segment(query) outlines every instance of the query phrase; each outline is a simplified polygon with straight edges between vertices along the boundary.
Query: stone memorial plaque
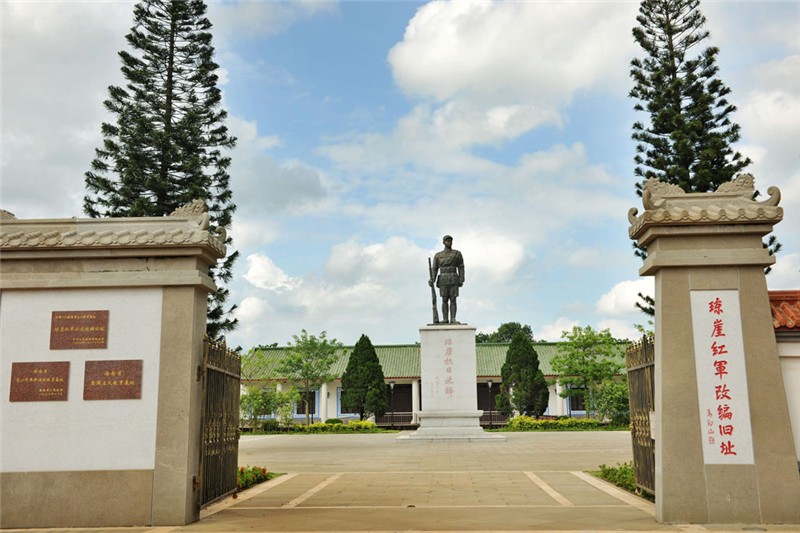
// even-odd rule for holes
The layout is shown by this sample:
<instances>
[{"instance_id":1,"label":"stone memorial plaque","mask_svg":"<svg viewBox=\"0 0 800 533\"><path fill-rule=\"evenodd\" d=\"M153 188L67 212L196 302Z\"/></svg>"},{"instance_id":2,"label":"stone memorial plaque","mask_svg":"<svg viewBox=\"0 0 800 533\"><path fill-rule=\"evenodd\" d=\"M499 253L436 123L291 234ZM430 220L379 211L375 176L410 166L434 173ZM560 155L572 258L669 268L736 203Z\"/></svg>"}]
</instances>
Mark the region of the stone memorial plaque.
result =
<instances>
[{"instance_id":1,"label":"stone memorial plaque","mask_svg":"<svg viewBox=\"0 0 800 533\"><path fill-rule=\"evenodd\" d=\"M143 360L107 360L99 361L86 361L85 365L84 388L84 400L104 400L141 399Z\"/></svg>"},{"instance_id":2,"label":"stone memorial plaque","mask_svg":"<svg viewBox=\"0 0 800 533\"><path fill-rule=\"evenodd\" d=\"M11 371L10 402L45 401L67 401L68 397L69 371L70 362L13 362Z\"/></svg>"},{"instance_id":3,"label":"stone memorial plaque","mask_svg":"<svg viewBox=\"0 0 800 533\"><path fill-rule=\"evenodd\" d=\"M93 311L52 311L50 346L50 350L75 349L107 349L108 338L109 310L97 310Z\"/></svg>"}]
</instances>

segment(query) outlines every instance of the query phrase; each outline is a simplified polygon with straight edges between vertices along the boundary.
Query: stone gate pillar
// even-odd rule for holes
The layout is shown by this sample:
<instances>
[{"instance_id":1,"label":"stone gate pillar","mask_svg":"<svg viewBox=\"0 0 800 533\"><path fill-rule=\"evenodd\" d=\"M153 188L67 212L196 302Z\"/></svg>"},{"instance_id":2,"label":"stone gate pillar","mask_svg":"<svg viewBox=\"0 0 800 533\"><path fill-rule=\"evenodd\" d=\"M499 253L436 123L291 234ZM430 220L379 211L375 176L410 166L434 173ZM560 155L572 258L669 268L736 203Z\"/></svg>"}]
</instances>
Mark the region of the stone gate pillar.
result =
<instances>
[{"instance_id":1,"label":"stone gate pillar","mask_svg":"<svg viewBox=\"0 0 800 533\"><path fill-rule=\"evenodd\" d=\"M753 201L753 176L742 175L711 193L686 194L681 188L650 179L643 190L644 212L639 217L636 208L629 211L630 237L648 250L640 275L655 276L656 518L661 523L800 523L800 479L770 312L764 268L775 261L762 246L762 239L783 217L777 188L769 188L770 198L763 202Z\"/></svg>"},{"instance_id":2,"label":"stone gate pillar","mask_svg":"<svg viewBox=\"0 0 800 533\"><path fill-rule=\"evenodd\" d=\"M201 383L199 378L206 321L207 293L216 289L207 269L225 255L224 234L211 229L205 205L194 203L166 217L148 218L18 220L2 210L0 224L0 506L0 528L95 527L187 524L199 518L198 482L201 436Z\"/></svg>"}]
</instances>

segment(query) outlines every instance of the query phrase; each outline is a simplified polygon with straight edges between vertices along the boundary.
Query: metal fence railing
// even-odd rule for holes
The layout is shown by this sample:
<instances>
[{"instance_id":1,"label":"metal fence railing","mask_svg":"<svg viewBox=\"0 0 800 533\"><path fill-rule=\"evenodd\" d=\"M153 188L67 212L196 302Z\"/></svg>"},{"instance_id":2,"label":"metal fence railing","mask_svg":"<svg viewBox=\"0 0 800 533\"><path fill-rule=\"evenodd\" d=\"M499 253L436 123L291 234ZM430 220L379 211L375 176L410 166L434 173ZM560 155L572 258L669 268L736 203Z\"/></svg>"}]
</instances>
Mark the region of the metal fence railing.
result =
<instances>
[{"instance_id":1,"label":"metal fence railing","mask_svg":"<svg viewBox=\"0 0 800 533\"><path fill-rule=\"evenodd\" d=\"M227 348L225 344L204 339L203 363L201 372L203 385L202 435L200 469L200 506L205 505L235 492L237 487L239 404L241 369L241 359L238 353Z\"/></svg>"},{"instance_id":2,"label":"metal fence railing","mask_svg":"<svg viewBox=\"0 0 800 533\"><path fill-rule=\"evenodd\" d=\"M628 375L629 399L630 404L631 426L635 480L638 487L651 493L655 494L655 448L656 444L651 433L651 413L655 413L655 353L653 336L645 335L639 342L631 344L626 350L626 364Z\"/></svg>"}]
</instances>

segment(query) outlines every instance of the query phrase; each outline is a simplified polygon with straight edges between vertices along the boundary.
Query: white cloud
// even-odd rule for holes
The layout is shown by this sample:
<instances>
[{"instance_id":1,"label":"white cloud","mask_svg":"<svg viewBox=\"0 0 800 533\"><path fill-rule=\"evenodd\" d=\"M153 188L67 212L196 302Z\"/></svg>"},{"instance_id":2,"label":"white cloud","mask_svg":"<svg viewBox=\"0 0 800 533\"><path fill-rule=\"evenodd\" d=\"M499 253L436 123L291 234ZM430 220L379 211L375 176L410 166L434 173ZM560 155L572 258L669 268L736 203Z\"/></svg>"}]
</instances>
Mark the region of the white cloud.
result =
<instances>
[{"instance_id":1,"label":"white cloud","mask_svg":"<svg viewBox=\"0 0 800 533\"><path fill-rule=\"evenodd\" d=\"M510 137L509 123L514 123L518 135L523 130L516 125L520 122L533 125L530 118L525 118L521 112L519 117L507 120L505 130L498 125L493 132L485 128L492 110L460 109L464 114L457 113L454 106L434 109L427 105L418 105L407 115L400 120L394 130L388 134L369 133L341 139L332 139L318 151L346 169L373 172L395 169L410 163L439 172L448 172L472 175L497 169L498 165L469 153L465 149L477 142L493 143ZM531 118L535 113L529 110L528 114Z\"/></svg>"},{"instance_id":2,"label":"white cloud","mask_svg":"<svg viewBox=\"0 0 800 533\"><path fill-rule=\"evenodd\" d=\"M543 326L534 330L534 336L537 340L554 341L559 341L563 338L561 336L563 331L571 331L573 327L579 325L579 321L567 318L562 316L558 318L555 322Z\"/></svg>"},{"instance_id":3,"label":"white cloud","mask_svg":"<svg viewBox=\"0 0 800 533\"><path fill-rule=\"evenodd\" d=\"M638 293L641 293L645 295L654 296L654 277L643 277L638 279L619 282L600 298L596 305L596 312L601 315L608 316L613 316L628 315L638 311L634 304L639 302Z\"/></svg>"},{"instance_id":4,"label":"white cloud","mask_svg":"<svg viewBox=\"0 0 800 533\"><path fill-rule=\"evenodd\" d=\"M461 250L465 259L465 271L470 278L485 280L491 283L506 283L513 278L523 263L525 253L524 244L514 236L506 235L490 230L480 230L474 229L458 237L458 242L454 242L453 247Z\"/></svg>"},{"instance_id":5,"label":"white cloud","mask_svg":"<svg viewBox=\"0 0 800 533\"><path fill-rule=\"evenodd\" d=\"M473 146L495 146L516 138L542 125L564 126L563 108L577 91L599 86L608 87L626 79L627 63L633 49L630 40L615 38L621 31L628 32L635 13L633 4L510 2L456 2L434 1L420 8L409 23L403 40L390 51L388 59L396 82L406 93L426 99L399 121L390 134L364 134L342 139L331 139L320 151L342 166L377 171L411 163L438 172L449 172L471 175L498 171L497 165L469 153Z\"/></svg>"},{"instance_id":6,"label":"white cloud","mask_svg":"<svg viewBox=\"0 0 800 533\"><path fill-rule=\"evenodd\" d=\"M558 106L569 100L575 91L601 85L613 84L612 80L624 79L633 49L632 39L618 37L629 34L637 8L636 3L538 2L492 2L434 1L420 8L408 25L403 40L389 52L389 62L398 85L409 94L435 98L439 101L464 97L493 106L498 102L521 101L537 102L547 107Z\"/></svg>"},{"instance_id":7,"label":"white cloud","mask_svg":"<svg viewBox=\"0 0 800 533\"><path fill-rule=\"evenodd\" d=\"M798 8L796 2L771 1L773 2L746 1L737 3L734 10L728 2L707 2L700 7L707 19L714 46L720 47L722 57L727 56L728 52L746 41L749 50L778 46L790 50L797 50L800 46L800 32L798 32Z\"/></svg>"},{"instance_id":8,"label":"white cloud","mask_svg":"<svg viewBox=\"0 0 800 533\"><path fill-rule=\"evenodd\" d=\"M260 321L264 316L266 312L270 310L269 304L263 299L254 296L250 296L243 299L235 311L235 315L243 324L250 324Z\"/></svg>"},{"instance_id":9,"label":"white cloud","mask_svg":"<svg viewBox=\"0 0 800 533\"><path fill-rule=\"evenodd\" d=\"M597 266L598 262L605 261L607 250L596 247L586 247L571 250L567 255L565 259L567 264L572 267L583 268Z\"/></svg>"},{"instance_id":10,"label":"white cloud","mask_svg":"<svg viewBox=\"0 0 800 533\"><path fill-rule=\"evenodd\" d=\"M409 272L417 271L424 274L426 252L404 238L391 236L386 242L363 245L352 239L333 247L325 266L327 278L334 283L344 285L355 282L374 283L380 286L399 285L409 278Z\"/></svg>"},{"instance_id":11,"label":"white cloud","mask_svg":"<svg viewBox=\"0 0 800 533\"><path fill-rule=\"evenodd\" d=\"M209 16L214 22L215 27L225 38L230 40L241 37L269 36L284 32L295 23L317 15L335 13L338 9L338 2L331 0L301 0L292 2L258 2L250 1L228 2L209 2Z\"/></svg>"},{"instance_id":12,"label":"white cloud","mask_svg":"<svg viewBox=\"0 0 800 533\"><path fill-rule=\"evenodd\" d=\"M617 339L639 340L643 335L628 321L615 319L605 319L598 322L597 326L594 329L602 331L602 330L609 329L612 336Z\"/></svg>"},{"instance_id":13,"label":"white cloud","mask_svg":"<svg viewBox=\"0 0 800 533\"><path fill-rule=\"evenodd\" d=\"M244 276L253 286L268 290L269 306L257 299L247 302L247 308L238 315L242 324L240 336L255 344L265 342L286 342L286 339L270 337L264 340L264 324L268 323L278 331L296 331L308 324L325 324L325 329L345 342L354 342L360 334L371 332L376 343L386 333L385 326L387 319L398 327L409 326L406 336L414 335L415 327L426 321L428 298L426 252L405 238L391 237L382 242L364 244L352 239L332 247L321 279L311 271L293 278L261 252L247 257L248 271Z\"/></svg>"},{"instance_id":14,"label":"white cloud","mask_svg":"<svg viewBox=\"0 0 800 533\"><path fill-rule=\"evenodd\" d=\"M262 254L254 254L247 257L247 272L243 277L254 286L260 288L278 292L288 290L292 290L300 285L300 280L291 277L274 263L270 258Z\"/></svg>"},{"instance_id":15,"label":"white cloud","mask_svg":"<svg viewBox=\"0 0 800 533\"><path fill-rule=\"evenodd\" d=\"M275 221L270 219L265 220L257 218L251 219L247 219L243 216L238 214L234 219L230 234L233 240L235 247L240 250L250 250L259 248L276 240L280 234L280 229Z\"/></svg>"},{"instance_id":16,"label":"white cloud","mask_svg":"<svg viewBox=\"0 0 800 533\"><path fill-rule=\"evenodd\" d=\"M773 266L771 271L766 277L769 290L796 290L800 289L800 253L787 253L789 254L778 253L776 256L776 262Z\"/></svg>"},{"instance_id":17,"label":"white cloud","mask_svg":"<svg viewBox=\"0 0 800 533\"><path fill-rule=\"evenodd\" d=\"M4 208L23 218L81 216L84 187L83 173L88 170L96 147L101 146L100 125L108 117L101 103L108 98L107 86L121 82L117 52L124 47L124 39L132 20L132 2L109 3L99 10L92 2L2 2L2 98L2 175L0 195Z\"/></svg>"},{"instance_id":18,"label":"white cloud","mask_svg":"<svg viewBox=\"0 0 800 533\"><path fill-rule=\"evenodd\" d=\"M255 122L231 116L228 121L230 133L238 138L237 145L229 172L232 177L232 186L235 201L246 215L252 218L293 209L306 209L324 200L328 193L327 188L319 171L300 161L279 161L268 152L283 143L277 135L261 135Z\"/></svg>"},{"instance_id":19,"label":"white cloud","mask_svg":"<svg viewBox=\"0 0 800 533\"><path fill-rule=\"evenodd\" d=\"M751 74L754 84L744 95L738 112L744 141L741 151L753 159L753 165L746 170L755 176L757 189L766 197L768 187L775 186L781 190L781 206L784 210L784 221L775 228L776 237L790 250L797 250L799 245L796 228L800 227L800 131L800 55L792 54L781 59L767 62L756 67Z\"/></svg>"},{"instance_id":20,"label":"white cloud","mask_svg":"<svg viewBox=\"0 0 800 533\"><path fill-rule=\"evenodd\" d=\"M380 171L380 179L364 178L363 182L354 181L339 210L371 227L420 236L452 233L459 243L465 243L464 237L469 233L489 245L494 238L513 240L516 244L511 259L517 260L520 256L519 247L534 247L549 242L565 241L564 229L577 223L592 226L609 219L624 224L624 215L631 206L631 199L617 191L617 178L613 177L600 166L590 163L582 145L578 143L571 146L558 145L524 156L517 166L507 167L484 161L484 165L473 165L468 172L458 174L457 180L431 170L404 171L387 168ZM366 166L380 158L368 145L356 148L363 153ZM399 143L394 149L395 157L407 147ZM359 169L352 168L347 173L358 175ZM377 190L383 194L374 198Z\"/></svg>"}]
</instances>

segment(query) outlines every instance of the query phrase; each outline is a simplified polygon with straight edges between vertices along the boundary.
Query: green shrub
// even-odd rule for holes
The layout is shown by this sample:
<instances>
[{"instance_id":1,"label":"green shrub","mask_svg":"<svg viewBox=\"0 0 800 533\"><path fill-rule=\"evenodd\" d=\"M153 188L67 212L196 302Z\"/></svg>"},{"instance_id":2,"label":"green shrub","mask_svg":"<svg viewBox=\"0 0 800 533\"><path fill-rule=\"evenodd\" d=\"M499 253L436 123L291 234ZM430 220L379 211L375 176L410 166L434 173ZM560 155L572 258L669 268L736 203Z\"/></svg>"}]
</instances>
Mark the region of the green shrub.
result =
<instances>
[{"instance_id":1,"label":"green shrub","mask_svg":"<svg viewBox=\"0 0 800 533\"><path fill-rule=\"evenodd\" d=\"M607 425L595 419L562 418L554 419L537 419L523 415L519 415L507 421L505 430L510 431L582 431L600 429Z\"/></svg>"},{"instance_id":2,"label":"green shrub","mask_svg":"<svg viewBox=\"0 0 800 533\"><path fill-rule=\"evenodd\" d=\"M350 421L345 427L352 431L356 431L365 432L374 431L378 430L377 425L373 422L366 420L361 421Z\"/></svg>"},{"instance_id":3,"label":"green shrub","mask_svg":"<svg viewBox=\"0 0 800 533\"><path fill-rule=\"evenodd\" d=\"M279 431L280 425L277 419L268 419L262 422L262 430L265 432L275 432Z\"/></svg>"},{"instance_id":4,"label":"green shrub","mask_svg":"<svg viewBox=\"0 0 800 533\"><path fill-rule=\"evenodd\" d=\"M630 422L629 399L627 377L623 376L620 381L609 381L605 382L598 388L596 402L596 407L598 418L605 420L609 420L612 425L621 427L628 426Z\"/></svg>"},{"instance_id":5,"label":"green shrub","mask_svg":"<svg viewBox=\"0 0 800 533\"><path fill-rule=\"evenodd\" d=\"M239 491L244 490L252 486L276 477L279 474L271 473L265 468L247 465L239 468L237 474L237 483Z\"/></svg>"},{"instance_id":6,"label":"green shrub","mask_svg":"<svg viewBox=\"0 0 800 533\"><path fill-rule=\"evenodd\" d=\"M377 427L376 423L369 421L351 421L347 423L337 419L331 419L334 421L318 422L307 425L300 424L282 428L276 426L272 429L268 430L265 423L264 431L282 431L296 433L311 433L315 434L322 433L355 433L380 432L384 430Z\"/></svg>"},{"instance_id":7,"label":"green shrub","mask_svg":"<svg viewBox=\"0 0 800 533\"><path fill-rule=\"evenodd\" d=\"M311 423L313 424L295 426L295 431L299 432L310 433L324 433L331 432L333 426L327 425L322 422Z\"/></svg>"},{"instance_id":8,"label":"green shrub","mask_svg":"<svg viewBox=\"0 0 800 533\"><path fill-rule=\"evenodd\" d=\"M635 478L632 463L618 463L616 467L610 467L601 463L599 472L593 472L596 476L630 492L641 496L654 502L654 496L642 490L635 484Z\"/></svg>"},{"instance_id":9,"label":"green shrub","mask_svg":"<svg viewBox=\"0 0 800 533\"><path fill-rule=\"evenodd\" d=\"M336 418L331 418L326 420L325 419L325 424L333 425L336 424L341 424L345 423L340 419Z\"/></svg>"}]
</instances>

